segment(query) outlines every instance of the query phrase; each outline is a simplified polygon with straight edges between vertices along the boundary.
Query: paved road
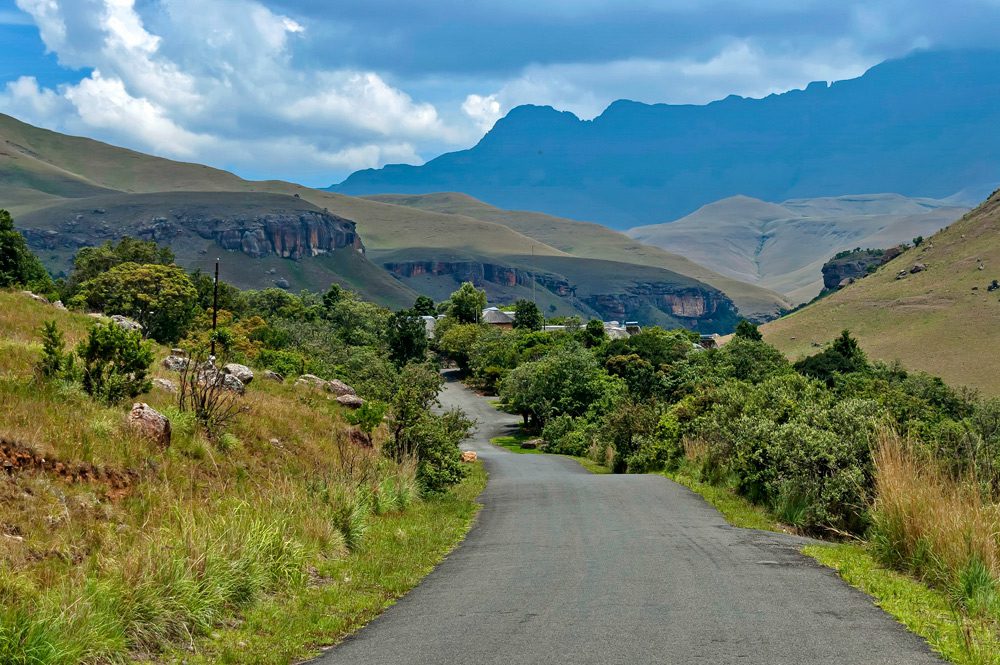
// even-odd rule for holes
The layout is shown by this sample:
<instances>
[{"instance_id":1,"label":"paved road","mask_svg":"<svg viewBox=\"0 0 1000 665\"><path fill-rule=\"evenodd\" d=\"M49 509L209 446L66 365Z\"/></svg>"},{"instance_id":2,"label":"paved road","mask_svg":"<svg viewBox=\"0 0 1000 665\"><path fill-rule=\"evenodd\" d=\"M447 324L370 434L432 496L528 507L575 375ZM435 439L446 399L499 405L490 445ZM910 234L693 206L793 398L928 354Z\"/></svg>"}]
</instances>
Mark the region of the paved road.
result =
<instances>
[{"instance_id":1,"label":"paved road","mask_svg":"<svg viewBox=\"0 0 1000 665\"><path fill-rule=\"evenodd\" d=\"M512 427L517 419L500 413L457 383L448 384L441 402L459 406L481 423L471 448L478 452L490 474L480 517L465 542L422 583L376 620L319 660L325 665L587 663L824 664L907 664L940 663L924 644L830 572L797 552L801 541L792 537L734 528L695 494L659 476L592 476L570 459L543 455L520 455L492 447L487 441Z\"/></svg>"}]
</instances>

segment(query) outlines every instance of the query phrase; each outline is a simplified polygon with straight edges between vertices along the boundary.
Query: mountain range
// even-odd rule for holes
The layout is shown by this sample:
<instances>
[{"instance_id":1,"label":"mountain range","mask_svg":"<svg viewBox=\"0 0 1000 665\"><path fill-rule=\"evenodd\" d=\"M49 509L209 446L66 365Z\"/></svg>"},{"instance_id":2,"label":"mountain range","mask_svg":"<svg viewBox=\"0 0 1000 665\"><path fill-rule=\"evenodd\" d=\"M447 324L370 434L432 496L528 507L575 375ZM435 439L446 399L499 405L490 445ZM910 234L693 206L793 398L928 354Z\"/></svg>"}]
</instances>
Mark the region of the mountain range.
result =
<instances>
[{"instance_id":1,"label":"mountain range","mask_svg":"<svg viewBox=\"0 0 1000 665\"><path fill-rule=\"evenodd\" d=\"M877 65L858 78L831 83L815 82L804 89L753 99L734 96L705 105L646 104L623 100L612 103L600 116L588 121L550 107L523 106L512 109L472 148L442 155L420 166L393 165L356 172L330 190L353 195L461 192L502 208L534 210L622 229L680 218L714 201L741 194L768 201L894 191L905 196L943 198L970 188L981 198L1000 181L1000 69L1000 51L990 50L922 51Z\"/></svg>"}]
</instances>

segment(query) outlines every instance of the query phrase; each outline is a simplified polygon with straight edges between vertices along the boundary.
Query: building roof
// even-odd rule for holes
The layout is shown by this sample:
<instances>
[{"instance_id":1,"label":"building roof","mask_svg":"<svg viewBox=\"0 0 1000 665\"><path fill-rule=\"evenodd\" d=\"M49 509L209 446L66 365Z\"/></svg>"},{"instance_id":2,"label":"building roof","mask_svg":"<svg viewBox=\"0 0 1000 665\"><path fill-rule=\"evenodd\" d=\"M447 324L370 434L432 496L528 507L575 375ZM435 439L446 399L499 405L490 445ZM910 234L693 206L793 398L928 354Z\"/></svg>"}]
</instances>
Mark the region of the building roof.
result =
<instances>
[{"instance_id":1,"label":"building roof","mask_svg":"<svg viewBox=\"0 0 1000 665\"><path fill-rule=\"evenodd\" d=\"M509 314L495 307L489 307L482 311L482 322L484 323L497 325L506 324L513 324L514 318Z\"/></svg>"}]
</instances>

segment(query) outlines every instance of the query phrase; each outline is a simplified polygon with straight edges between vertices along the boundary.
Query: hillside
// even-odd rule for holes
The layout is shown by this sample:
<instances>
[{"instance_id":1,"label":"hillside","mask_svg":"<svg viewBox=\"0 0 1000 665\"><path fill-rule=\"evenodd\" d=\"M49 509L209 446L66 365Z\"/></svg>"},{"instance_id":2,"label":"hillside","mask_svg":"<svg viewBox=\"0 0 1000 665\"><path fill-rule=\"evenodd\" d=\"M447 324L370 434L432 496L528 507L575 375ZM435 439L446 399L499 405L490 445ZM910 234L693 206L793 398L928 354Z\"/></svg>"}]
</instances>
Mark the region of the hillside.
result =
<instances>
[{"instance_id":1,"label":"hillside","mask_svg":"<svg viewBox=\"0 0 1000 665\"><path fill-rule=\"evenodd\" d=\"M983 204L931 238L880 268L876 273L790 315L761 327L766 340L793 358L811 353L845 329L851 330L871 357L888 361L899 359L906 367L924 370L942 377L950 384L971 386L992 395L1000 394L1000 357L994 351L1000 344L1000 290L989 290L993 280L1000 279L1000 189ZM909 272L918 263L927 269L914 273ZM905 269L905 277L896 278Z\"/></svg>"},{"instance_id":2,"label":"hillside","mask_svg":"<svg viewBox=\"0 0 1000 665\"><path fill-rule=\"evenodd\" d=\"M806 302L816 296L822 288L821 266L837 252L858 247L884 248L910 241L913 237L931 235L964 214L968 209L953 203L925 198L910 198L892 194L874 194L789 200L779 205L744 196L731 197L712 203L677 221L631 229L626 234L641 242L678 252L711 269L738 280L775 290L796 303Z\"/></svg>"},{"instance_id":3,"label":"hillside","mask_svg":"<svg viewBox=\"0 0 1000 665\"><path fill-rule=\"evenodd\" d=\"M945 197L964 189L1000 181L1000 136L993 129L1000 124L1000 51L965 50L920 52L875 66L855 80L811 83L807 88L755 100L733 96L705 105L650 105L624 100L615 103L589 122L548 107L521 106L510 111L475 147L437 157L421 166L394 165L356 172L332 190L355 195L460 191L503 208L535 210L577 219L599 220L618 229L676 219L714 201L741 194L768 201L869 192L896 192L908 196Z\"/></svg>"},{"instance_id":4,"label":"hillside","mask_svg":"<svg viewBox=\"0 0 1000 665\"><path fill-rule=\"evenodd\" d=\"M714 287L667 268L621 261L612 265L617 279L602 282L596 279L610 264L577 257L503 224L466 215L447 214L355 198L277 181L249 182L221 170L157 158L81 138L70 137L27 125L7 116L0 116L0 204L11 209L19 226L51 269L64 269L75 248L130 232L170 243L187 267L208 267L222 249L230 279L241 286L258 288L288 282L288 288L322 290L333 281L352 287L366 297L395 307L411 304L418 290L438 298L448 295L464 278L478 281L495 301L534 294L551 314L632 318L689 325L703 330L724 331L736 318L731 301ZM336 225L352 225L360 246L313 244L312 233L316 223L334 233ZM518 269L528 278L528 286L508 286L505 280ZM700 306L670 304L663 295L689 303L694 289ZM565 257L567 261L549 265L538 263L545 257ZM592 305L572 295L582 285ZM290 243L299 250L293 255L275 250ZM267 231L269 220L280 222L281 232ZM696 277L710 272L693 266ZM414 270L422 273L421 279L411 279ZM761 308L772 316L777 307Z\"/></svg>"},{"instance_id":5,"label":"hillside","mask_svg":"<svg viewBox=\"0 0 1000 665\"><path fill-rule=\"evenodd\" d=\"M757 286L714 272L684 256L632 240L625 235L598 224L567 219L535 212L504 210L460 193L436 193L424 195L377 195L364 198L396 205L474 218L499 224L574 256L663 268L700 280L724 292L734 301L743 316L764 321L792 304L780 295Z\"/></svg>"}]
</instances>

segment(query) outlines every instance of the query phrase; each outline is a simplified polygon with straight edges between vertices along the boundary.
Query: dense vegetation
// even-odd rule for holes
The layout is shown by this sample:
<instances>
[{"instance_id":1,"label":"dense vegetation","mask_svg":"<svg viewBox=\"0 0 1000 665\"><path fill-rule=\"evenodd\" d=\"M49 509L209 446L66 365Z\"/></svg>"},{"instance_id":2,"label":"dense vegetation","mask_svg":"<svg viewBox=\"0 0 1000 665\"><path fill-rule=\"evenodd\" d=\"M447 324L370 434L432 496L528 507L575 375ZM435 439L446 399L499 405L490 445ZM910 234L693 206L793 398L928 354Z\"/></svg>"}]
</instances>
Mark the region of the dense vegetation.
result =
<instances>
[{"instance_id":1,"label":"dense vegetation","mask_svg":"<svg viewBox=\"0 0 1000 665\"><path fill-rule=\"evenodd\" d=\"M474 491L458 500L449 490L469 476L457 446L472 425L458 412L435 414L431 408L442 385L438 367L429 360L424 322L413 312L389 312L334 285L324 294L239 290L220 282L217 313L212 311L214 280L176 267L169 250L131 239L79 251L69 279L54 284L0 214L0 261L5 287L28 289L65 301L70 311L16 293L0 290L0 457L10 465L0 484L0 656L3 663L84 663L158 659L158 654L216 639L220 624L261 607L288 604L293 619L310 598L337 598L349 608L325 639L336 639L409 587L458 539L472 515ZM129 426L125 414L134 400L144 401L168 418L173 432L166 445ZM407 584L360 573L366 588L326 590L330 574L350 581L352 568L386 570L399 561ZM245 390L226 389L219 367L236 362L255 368L257 376ZM300 659L320 634L291 624L298 637L280 660ZM354 388L364 403L342 406L326 388L333 378ZM156 342L180 345L189 360L176 372L156 362L174 354ZM248 653L237 643L223 647L232 662L269 661L272 656ZM365 537L383 519L391 520L393 536ZM75 309L125 316L137 323L92 318Z\"/></svg>"}]
</instances>

